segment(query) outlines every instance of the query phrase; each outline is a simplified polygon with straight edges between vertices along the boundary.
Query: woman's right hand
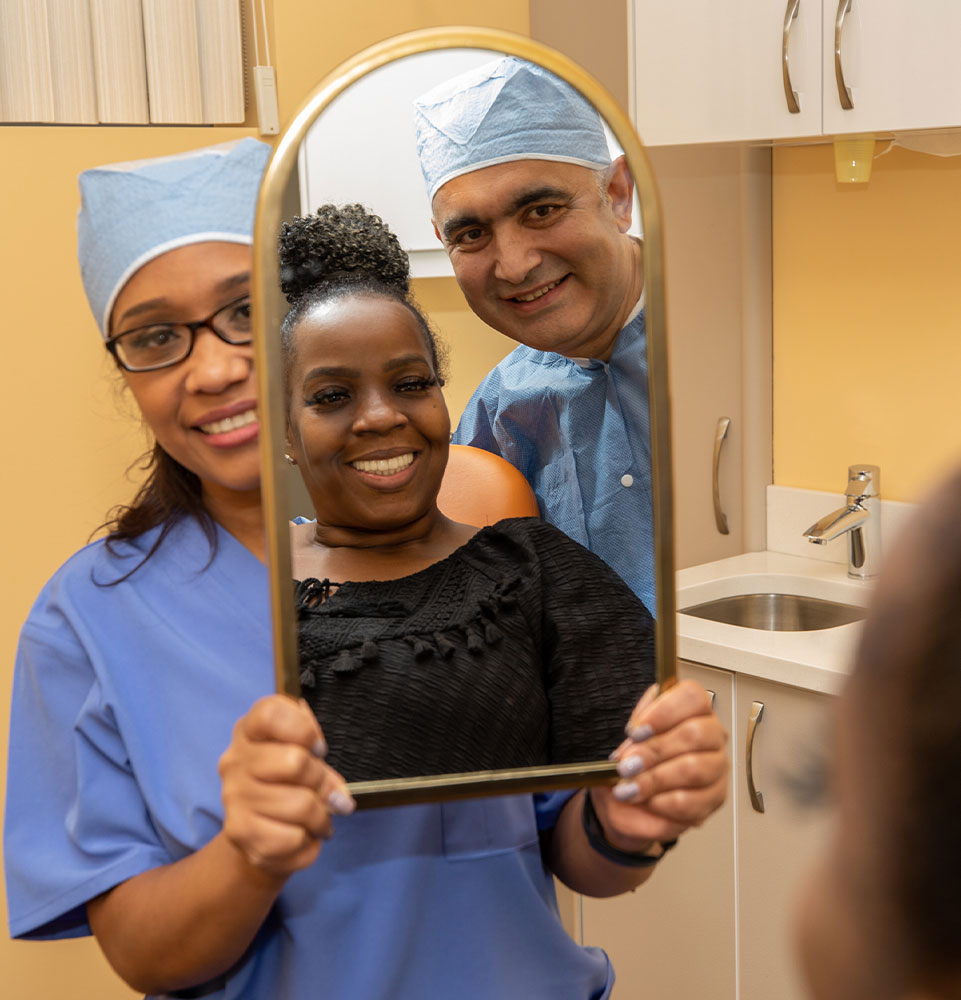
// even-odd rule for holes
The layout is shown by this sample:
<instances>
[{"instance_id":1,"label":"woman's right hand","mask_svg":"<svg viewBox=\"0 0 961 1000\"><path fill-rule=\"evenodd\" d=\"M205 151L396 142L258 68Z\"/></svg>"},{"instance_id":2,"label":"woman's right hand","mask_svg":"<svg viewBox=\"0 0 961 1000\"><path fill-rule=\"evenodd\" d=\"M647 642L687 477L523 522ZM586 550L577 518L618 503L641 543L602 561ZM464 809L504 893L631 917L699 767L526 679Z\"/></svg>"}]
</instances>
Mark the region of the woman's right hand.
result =
<instances>
[{"instance_id":1,"label":"woman's right hand","mask_svg":"<svg viewBox=\"0 0 961 1000\"><path fill-rule=\"evenodd\" d=\"M332 834L331 815L351 813L355 807L341 775L323 761L326 746L319 724L307 704L283 695L270 695L258 701L234 726L231 744L220 759L219 766L225 815L223 833L250 865L275 876L285 877L310 865L318 856L323 840Z\"/></svg>"}]
</instances>

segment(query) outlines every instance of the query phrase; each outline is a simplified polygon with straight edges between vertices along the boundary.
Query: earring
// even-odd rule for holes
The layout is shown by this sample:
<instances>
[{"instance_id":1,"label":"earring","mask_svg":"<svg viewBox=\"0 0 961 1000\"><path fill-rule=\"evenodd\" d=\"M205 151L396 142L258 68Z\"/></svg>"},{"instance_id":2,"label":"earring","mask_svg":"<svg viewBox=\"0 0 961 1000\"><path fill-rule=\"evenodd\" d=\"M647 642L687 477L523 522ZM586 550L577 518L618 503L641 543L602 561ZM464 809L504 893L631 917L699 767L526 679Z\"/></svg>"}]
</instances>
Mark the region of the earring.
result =
<instances>
[{"instance_id":1,"label":"earring","mask_svg":"<svg viewBox=\"0 0 961 1000\"><path fill-rule=\"evenodd\" d=\"M285 460L292 466L296 466L297 463L295 458L294 458L289 454L285 453L284 456Z\"/></svg>"}]
</instances>

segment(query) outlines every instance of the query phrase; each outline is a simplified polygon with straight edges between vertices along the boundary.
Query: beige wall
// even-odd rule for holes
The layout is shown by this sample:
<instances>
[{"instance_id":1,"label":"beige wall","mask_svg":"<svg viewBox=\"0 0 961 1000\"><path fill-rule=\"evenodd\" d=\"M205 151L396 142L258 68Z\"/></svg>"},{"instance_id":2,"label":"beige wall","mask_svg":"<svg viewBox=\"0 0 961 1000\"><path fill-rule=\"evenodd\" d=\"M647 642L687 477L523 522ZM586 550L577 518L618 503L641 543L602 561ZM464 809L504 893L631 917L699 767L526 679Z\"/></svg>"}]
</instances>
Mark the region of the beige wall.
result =
<instances>
[{"instance_id":1,"label":"beige wall","mask_svg":"<svg viewBox=\"0 0 961 1000\"><path fill-rule=\"evenodd\" d=\"M3 234L0 246L6 352L0 395L2 434L3 589L0 604L0 734L7 731L8 698L17 633L36 594L50 573L98 527L110 505L129 499L137 475L124 472L146 445L131 405L122 396L84 299L75 258L76 174L99 163L158 155L257 133L247 128L1 127L0 178L3 203ZM267 0L271 24L271 52L277 73L281 120L285 121L316 82L336 64L359 49L398 32L448 23L493 26L528 34L529 18L526 0L485 0L484 4L459 0L372 0L341 5ZM48 945L7 941L5 908L0 918L0 995L10 998L100 1000L133 996L110 972L89 939ZM458 412L470 386L504 352L496 336L485 342L486 329L461 313L454 283L436 279L417 291L426 306L438 309L438 326L454 344L456 384L450 388ZM460 357L459 340L479 349L467 363ZM0 747L0 790L5 786L5 747Z\"/></svg>"},{"instance_id":2,"label":"beige wall","mask_svg":"<svg viewBox=\"0 0 961 1000\"><path fill-rule=\"evenodd\" d=\"M957 416L961 367L961 293L957 279L961 225L961 158L941 158L896 148L874 160L871 182L863 186L836 183L831 145L775 149L773 184L774 376L774 476L776 484L841 492L849 463L866 462L880 465L883 496L913 502L951 464L961 460L961 421Z\"/></svg>"}]
</instances>

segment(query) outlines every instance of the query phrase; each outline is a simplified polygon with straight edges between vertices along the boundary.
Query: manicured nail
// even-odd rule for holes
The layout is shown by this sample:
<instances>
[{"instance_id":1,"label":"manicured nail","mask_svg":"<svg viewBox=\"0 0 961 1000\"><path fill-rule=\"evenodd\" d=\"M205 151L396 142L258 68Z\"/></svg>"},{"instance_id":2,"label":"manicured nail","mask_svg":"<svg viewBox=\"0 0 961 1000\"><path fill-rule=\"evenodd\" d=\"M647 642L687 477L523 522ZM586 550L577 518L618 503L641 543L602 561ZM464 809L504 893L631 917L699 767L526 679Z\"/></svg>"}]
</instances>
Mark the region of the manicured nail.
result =
<instances>
[{"instance_id":1,"label":"manicured nail","mask_svg":"<svg viewBox=\"0 0 961 1000\"><path fill-rule=\"evenodd\" d=\"M642 758L636 754L627 757L620 761L617 768L618 775L623 778L632 778L644 770L644 762Z\"/></svg>"},{"instance_id":2,"label":"manicured nail","mask_svg":"<svg viewBox=\"0 0 961 1000\"><path fill-rule=\"evenodd\" d=\"M322 759L326 757L328 751L328 747L325 740L319 735L311 747L311 751L314 756Z\"/></svg>"},{"instance_id":3,"label":"manicured nail","mask_svg":"<svg viewBox=\"0 0 961 1000\"><path fill-rule=\"evenodd\" d=\"M327 807L330 812L339 815L349 815L356 809L356 802L347 792L339 789L335 789L329 793L327 800Z\"/></svg>"},{"instance_id":4,"label":"manicured nail","mask_svg":"<svg viewBox=\"0 0 961 1000\"><path fill-rule=\"evenodd\" d=\"M639 795L640 791L638 784L634 781L622 781L613 787L612 793L615 799L621 802L628 802L632 801Z\"/></svg>"},{"instance_id":5,"label":"manicured nail","mask_svg":"<svg viewBox=\"0 0 961 1000\"><path fill-rule=\"evenodd\" d=\"M652 726L648 724L643 725L635 726L628 730L628 735L632 742L637 743L643 742L655 734Z\"/></svg>"}]
</instances>

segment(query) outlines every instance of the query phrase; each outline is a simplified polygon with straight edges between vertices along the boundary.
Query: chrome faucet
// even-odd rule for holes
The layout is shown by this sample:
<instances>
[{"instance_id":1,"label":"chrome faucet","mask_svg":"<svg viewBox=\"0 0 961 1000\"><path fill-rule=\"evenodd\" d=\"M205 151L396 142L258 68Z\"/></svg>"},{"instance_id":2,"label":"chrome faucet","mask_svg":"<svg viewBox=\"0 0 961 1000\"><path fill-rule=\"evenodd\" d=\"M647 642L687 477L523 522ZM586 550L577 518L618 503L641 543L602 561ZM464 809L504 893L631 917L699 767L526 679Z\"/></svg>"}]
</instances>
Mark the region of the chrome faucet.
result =
<instances>
[{"instance_id":1,"label":"chrome faucet","mask_svg":"<svg viewBox=\"0 0 961 1000\"><path fill-rule=\"evenodd\" d=\"M849 466L844 506L820 519L803 533L810 542L823 545L845 533L849 539L848 576L858 579L866 579L878 575L881 554L880 539L880 471L878 466L861 464Z\"/></svg>"}]
</instances>

